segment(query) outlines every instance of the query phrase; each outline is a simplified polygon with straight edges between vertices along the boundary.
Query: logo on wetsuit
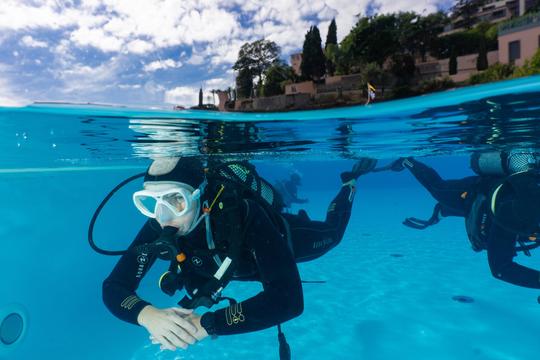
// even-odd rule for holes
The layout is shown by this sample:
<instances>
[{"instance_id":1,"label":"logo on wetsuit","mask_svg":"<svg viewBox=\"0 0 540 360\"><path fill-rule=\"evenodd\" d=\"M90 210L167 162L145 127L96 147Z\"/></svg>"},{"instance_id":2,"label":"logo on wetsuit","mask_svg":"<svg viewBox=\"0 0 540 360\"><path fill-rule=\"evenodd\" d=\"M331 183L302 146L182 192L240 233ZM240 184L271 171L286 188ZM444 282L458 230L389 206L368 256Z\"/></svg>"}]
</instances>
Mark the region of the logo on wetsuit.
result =
<instances>
[{"instance_id":1,"label":"logo on wetsuit","mask_svg":"<svg viewBox=\"0 0 540 360\"><path fill-rule=\"evenodd\" d=\"M314 242L313 245L313 249L317 249L322 247L326 247L326 246L331 244L334 241L330 238L326 238L321 241Z\"/></svg>"},{"instance_id":2,"label":"logo on wetsuit","mask_svg":"<svg viewBox=\"0 0 540 360\"><path fill-rule=\"evenodd\" d=\"M243 312L242 305L241 303L236 303L238 304L233 304L227 308L226 309L225 313L226 319L227 324L230 326L234 324L237 324L245 321L245 317L242 312Z\"/></svg>"},{"instance_id":3,"label":"logo on wetsuit","mask_svg":"<svg viewBox=\"0 0 540 360\"><path fill-rule=\"evenodd\" d=\"M144 271L145 266L148 262L148 254L146 253L141 253L137 258L138 266L137 271L136 278L141 278Z\"/></svg>"},{"instance_id":4,"label":"logo on wetsuit","mask_svg":"<svg viewBox=\"0 0 540 360\"><path fill-rule=\"evenodd\" d=\"M194 255L191 259L192 264L198 267L202 266L203 262L199 257L195 256Z\"/></svg>"}]
</instances>

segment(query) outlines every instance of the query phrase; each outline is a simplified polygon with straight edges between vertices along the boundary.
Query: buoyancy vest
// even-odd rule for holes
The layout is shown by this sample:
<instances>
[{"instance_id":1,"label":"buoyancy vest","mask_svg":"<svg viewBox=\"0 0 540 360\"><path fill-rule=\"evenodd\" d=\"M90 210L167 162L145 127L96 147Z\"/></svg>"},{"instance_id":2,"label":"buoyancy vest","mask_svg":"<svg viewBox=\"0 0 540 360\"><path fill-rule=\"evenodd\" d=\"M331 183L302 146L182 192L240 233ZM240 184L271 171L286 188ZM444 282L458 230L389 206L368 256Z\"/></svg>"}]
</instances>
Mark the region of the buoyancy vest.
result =
<instances>
[{"instance_id":1,"label":"buoyancy vest","mask_svg":"<svg viewBox=\"0 0 540 360\"><path fill-rule=\"evenodd\" d=\"M210 307L222 300L221 292L232 278L247 279L254 280L257 276L253 262L240 260L250 256L243 256L247 249L244 243L245 235L243 207L247 200L253 200L263 208L270 218L284 235L286 232L279 213L283 208L281 200L272 186L257 173L254 166L246 162L229 162L208 169L206 174L207 184L203 197L204 203L203 211L207 212L205 222L200 224L191 235L176 239L177 254L176 259L172 260L168 270L160 279L160 288L166 293L172 296L176 291L182 288L186 289L186 296L178 303L184 308L194 308L201 306Z\"/></svg>"}]
</instances>

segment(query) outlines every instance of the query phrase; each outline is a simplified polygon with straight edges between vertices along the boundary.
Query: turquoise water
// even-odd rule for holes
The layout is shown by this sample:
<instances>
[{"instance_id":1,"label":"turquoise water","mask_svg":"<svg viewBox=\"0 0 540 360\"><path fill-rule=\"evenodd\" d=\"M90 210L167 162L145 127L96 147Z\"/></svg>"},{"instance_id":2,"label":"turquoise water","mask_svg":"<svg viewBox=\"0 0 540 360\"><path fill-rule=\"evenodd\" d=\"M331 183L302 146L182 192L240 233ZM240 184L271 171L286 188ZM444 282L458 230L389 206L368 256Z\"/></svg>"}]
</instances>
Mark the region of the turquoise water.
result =
<instances>
[{"instance_id":1,"label":"turquoise water","mask_svg":"<svg viewBox=\"0 0 540 360\"><path fill-rule=\"evenodd\" d=\"M150 344L146 330L114 319L101 302L101 284L118 259L99 255L90 250L86 239L88 223L97 205L115 184L147 167L152 157L179 155L251 159L263 175L271 180L287 177L294 168L304 176L298 195L311 199L304 207L313 219L323 219L328 204L339 188L339 173L349 168L358 156L373 156L383 165L399 156L414 155L437 169L444 178L459 178L473 173L468 167L468 155L472 150L518 147L538 148L540 111L540 77L533 77L370 106L319 111L272 114L231 114L68 105L36 105L23 108L0 108L1 149L0 193L5 205L0 207L2 246L0 265L3 274L0 289L0 312L16 309L24 315L27 325L21 342L0 348L0 359L278 359L276 328L255 333L204 340L186 351L168 352ZM322 258L298 266L303 280L326 280L325 284L304 284L305 310L301 316L283 325L295 359L449 359L537 359L540 328L540 305L535 301L540 292L513 286L491 278L485 253L472 253L461 218L446 218L436 226L420 232L400 225L405 216L429 217L434 201L409 173L380 172L360 178L351 221L341 244ZM99 245L111 249L125 249L145 220L132 205L130 195L142 185L137 181L122 189L105 209L98 222L95 237ZM158 291L157 280L168 265L164 262L155 265L142 283L138 294L159 306L174 306L181 296L172 299ZM240 300L260 291L257 283L230 283L225 293ZM520 255L516 261L539 268L538 253L527 259ZM457 295L470 296L476 301L464 304L451 299Z\"/></svg>"}]
</instances>

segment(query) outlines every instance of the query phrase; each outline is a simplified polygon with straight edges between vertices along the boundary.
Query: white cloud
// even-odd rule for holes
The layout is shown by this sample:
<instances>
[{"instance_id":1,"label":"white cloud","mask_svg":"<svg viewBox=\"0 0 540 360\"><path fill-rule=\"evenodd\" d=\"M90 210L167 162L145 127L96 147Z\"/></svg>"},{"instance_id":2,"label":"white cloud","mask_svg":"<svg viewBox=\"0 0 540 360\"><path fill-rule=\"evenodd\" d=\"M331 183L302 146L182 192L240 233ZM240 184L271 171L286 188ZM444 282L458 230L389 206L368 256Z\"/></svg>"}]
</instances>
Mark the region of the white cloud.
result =
<instances>
[{"instance_id":1,"label":"white cloud","mask_svg":"<svg viewBox=\"0 0 540 360\"><path fill-rule=\"evenodd\" d=\"M119 84L118 87L119 88L123 90L138 89L140 89L142 86L139 84Z\"/></svg>"},{"instance_id":2,"label":"white cloud","mask_svg":"<svg viewBox=\"0 0 540 360\"><path fill-rule=\"evenodd\" d=\"M370 0L351 1L347 0L275 0L271 2L259 0L101 0L0 0L0 43L9 44L8 40L16 39L17 46L4 49L18 58L17 64L22 65L29 47L50 48L54 58L43 62L49 69L41 75L36 73L36 77L53 75L54 80L61 81L61 88L54 89L60 94L71 94L85 98L86 93L95 94L108 88L132 89L157 97L164 96L166 102L193 104L197 102L198 87L183 86L168 90L153 79L154 71L178 68L184 65L204 66L204 72L200 72L200 80L212 73L215 78L204 81L206 88L225 88L234 84L231 66L237 59L239 49L243 43L264 38L274 41L281 47L283 58L301 49L305 34L311 25L318 24L324 46L329 21L336 16L339 41L347 34L357 21L356 14L363 13ZM436 3L432 0L378 0L380 12L436 10ZM151 52L171 54L182 53L176 60L170 59L148 62L146 55L156 56ZM86 58L96 61L102 54L93 55L93 48L105 54L112 59L99 65L87 63ZM198 84L199 80L191 76L189 84ZM141 85L127 85L136 78ZM35 83L44 84L47 79L36 79ZM119 77L130 70L129 77ZM39 34L37 39L28 34ZM47 89L29 92L35 94ZM0 67L0 77L4 75Z\"/></svg>"},{"instance_id":3,"label":"white cloud","mask_svg":"<svg viewBox=\"0 0 540 360\"><path fill-rule=\"evenodd\" d=\"M199 89L194 87L176 87L165 92L164 98L164 102L169 104L190 106L198 104L198 99Z\"/></svg>"},{"instance_id":4,"label":"white cloud","mask_svg":"<svg viewBox=\"0 0 540 360\"><path fill-rule=\"evenodd\" d=\"M156 84L152 79L144 84L144 91L151 95L155 95L163 92L166 90L165 87L159 84Z\"/></svg>"},{"instance_id":5,"label":"white cloud","mask_svg":"<svg viewBox=\"0 0 540 360\"><path fill-rule=\"evenodd\" d=\"M81 46L92 46L105 52L117 52L121 50L123 44L123 40L111 35L106 33L101 29L78 28L79 29L71 33L70 40Z\"/></svg>"},{"instance_id":6,"label":"white cloud","mask_svg":"<svg viewBox=\"0 0 540 360\"><path fill-rule=\"evenodd\" d=\"M122 69L123 63L122 58L114 57L108 61L97 66L93 67L80 63L70 64L56 73L56 78L62 81L62 86L60 91L65 94L72 94L78 96L83 96L87 93L98 93L115 85L117 81L117 75L120 69Z\"/></svg>"},{"instance_id":7,"label":"white cloud","mask_svg":"<svg viewBox=\"0 0 540 360\"><path fill-rule=\"evenodd\" d=\"M130 42L126 45L126 48L127 52L135 54L144 54L149 52L153 50L154 49L154 45L150 42L138 39L137 39Z\"/></svg>"},{"instance_id":8,"label":"white cloud","mask_svg":"<svg viewBox=\"0 0 540 360\"><path fill-rule=\"evenodd\" d=\"M46 42L37 40L32 37L33 36L25 35L21 40L21 44L28 47L37 48L45 48L49 45Z\"/></svg>"},{"instance_id":9,"label":"white cloud","mask_svg":"<svg viewBox=\"0 0 540 360\"><path fill-rule=\"evenodd\" d=\"M182 67L183 63L179 61L175 61L172 59L167 59L165 60L160 60L154 61L144 66L143 69L146 72L152 72L157 70L173 68L178 68Z\"/></svg>"},{"instance_id":10,"label":"white cloud","mask_svg":"<svg viewBox=\"0 0 540 360\"><path fill-rule=\"evenodd\" d=\"M202 55L198 54L193 54L189 60L187 62L188 64L193 65L200 65L204 63L205 62L205 58Z\"/></svg>"},{"instance_id":11,"label":"white cloud","mask_svg":"<svg viewBox=\"0 0 540 360\"><path fill-rule=\"evenodd\" d=\"M228 71L227 71L224 77L213 78L208 80L203 81L205 89L209 91L209 90L214 89L224 90L228 88L229 87L233 87L234 85L234 73L232 70Z\"/></svg>"},{"instance_id":12,"label":"white cloud","mask_svg":"<svg viewBox=\"0 0 540 360\"><path fill-rule=\"evenodd\" d=\"M50 2L36 6L24 4L17 0L2 0L2 5L0 8L0 29L18 30L42 28L57 29L72 24L74 19L64 15L57 10Z\"/></svg>"},{"instance_id":13,"label":"white cloud","mask_svg":"<svg viewBox=\"0 0 540 360\"><path fill-rule=\"evenodd\" d=\"M11 82L5 77L0 77L0 106L7 106L11 107L18 106L22 106L31 103L31 101L21 96L19 91L16 91ZM12 72L12 68L6 65L0 64L0 75L5 74Z\"/></svg>"},{"instance_id":14,"label":"white cloud","mask_svg":"<svg viewBox=\"0 0 540 360\"><path fill-rule=\"evenodd\" d=\"M5 89L2 88L2 84L0 82L0 107L18 107L26 105L32 103L29 100L21 98L17 95L10 94L8 93L4 93Z\"/></svg>"}]
</instances>

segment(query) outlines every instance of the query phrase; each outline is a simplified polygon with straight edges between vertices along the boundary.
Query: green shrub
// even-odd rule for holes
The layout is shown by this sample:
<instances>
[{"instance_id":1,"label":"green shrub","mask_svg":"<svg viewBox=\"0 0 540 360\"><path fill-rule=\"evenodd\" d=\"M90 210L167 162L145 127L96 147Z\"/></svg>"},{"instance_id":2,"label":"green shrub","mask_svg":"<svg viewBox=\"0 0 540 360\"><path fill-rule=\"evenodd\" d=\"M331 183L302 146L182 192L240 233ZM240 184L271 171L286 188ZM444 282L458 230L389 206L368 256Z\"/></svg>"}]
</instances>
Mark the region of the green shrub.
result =
<instances>
[{"instance_id":1,"label":"green shrub","mask_svg":"<svg viewBox=\"0 0 540 360\"><path fill-rule=\"evenodd\" d=\"M533 75L540 74L540 49L538 49L531 59L525 61L524 65L515 69L513 76L516 77L520 77Z\"/></svg>"},{"instance_id":2,"label":"green shrub","mask_svg":"<svg viewBox=\"0 0 540 360\"><path fill-rule=\"evenodd\" d=\"M417 88L417 92L422 93L426 93L440 91L451 88L453 88L457 85L449 77L445 77L441 79L426 80L420 83Z\"/></svg>"},{"instance_id":3,"label":"green shrub","mask_svg":"<svg viewBox=\"0 0 540 360\"><path fill-rule=\"evenodd\" d=\"M417 95L416 94L416 92L408 85L402 85L400 86L395 86L391 91L388 98L391 99L396 99L409 97Z\"/></svg>"},{"instance_id":4,"label":"green shrub","mask_svg":"<svg viewBox=\"0 0 540 360\"><path fill-rule=\"evenodd\" d=\"M485 71L473 75L468 79L469 84L477 84L496 81L503 80L511 77L514 72L514 66L511 64L505 64L497 63L487 68Z\"/></svg>"}]
</instances>

